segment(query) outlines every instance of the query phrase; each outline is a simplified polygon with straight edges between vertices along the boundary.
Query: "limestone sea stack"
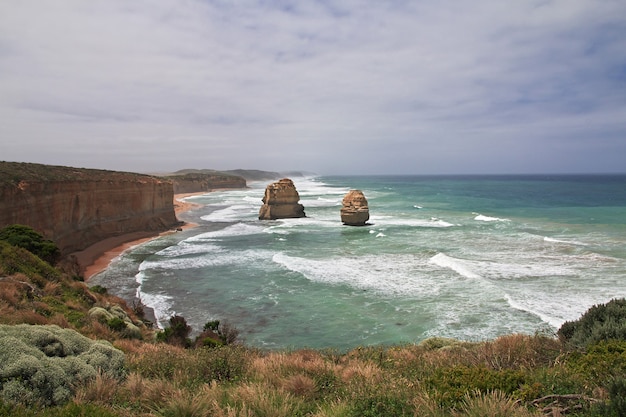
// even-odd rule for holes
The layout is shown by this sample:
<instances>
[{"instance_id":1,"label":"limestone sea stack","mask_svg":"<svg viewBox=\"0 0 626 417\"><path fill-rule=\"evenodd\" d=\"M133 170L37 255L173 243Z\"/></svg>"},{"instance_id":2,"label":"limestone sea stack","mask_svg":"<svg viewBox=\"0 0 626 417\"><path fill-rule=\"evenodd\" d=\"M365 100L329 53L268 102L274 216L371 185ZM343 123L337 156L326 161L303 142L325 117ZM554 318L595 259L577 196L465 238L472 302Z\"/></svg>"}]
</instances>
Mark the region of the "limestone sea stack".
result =
<instances>
[{"instance_id":1,"label":"limestone sea stack","mask_svg":"<svg viewBox=\"0 0 626 417\"><path fill-rule=\"evenodd\" d=\"M271 184L266 187L265 194L262 200L264 203L259 212L259 220L271 220L287 218L298 218L305 217L304 207L299 203L300 197L291 179L285 178Z\"/></svg>"},{"instance_id":2,"label":"limestone sea stack","mask_svg":"<svg viewBox=\"0 0 626 417\"><path fill-rule=\"evenodd\" d=\"M344 197L342 203L342 207L340 211L341 215L341 220L345 225L356 226L364 226L369 219L369 209L367 200L361 190L350 190Z\"/></svg>"}]
</instances>

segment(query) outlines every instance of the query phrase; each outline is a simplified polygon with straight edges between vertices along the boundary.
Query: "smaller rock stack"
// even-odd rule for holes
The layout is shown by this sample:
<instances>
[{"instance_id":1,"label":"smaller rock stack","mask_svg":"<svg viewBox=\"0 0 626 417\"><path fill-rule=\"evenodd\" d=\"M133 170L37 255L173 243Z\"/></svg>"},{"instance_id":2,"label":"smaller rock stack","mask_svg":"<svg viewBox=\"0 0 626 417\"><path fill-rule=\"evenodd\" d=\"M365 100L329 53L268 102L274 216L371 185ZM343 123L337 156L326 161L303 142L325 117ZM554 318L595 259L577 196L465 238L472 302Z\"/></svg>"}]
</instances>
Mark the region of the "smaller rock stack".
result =
<instances>
[{"instance_id":1,"label":"smaller rock stack","mask_svg":"<svg viewBox=\"0 0 626 417\"><path fill-rule=\"evenodd\" d=\"M265 194L262 200L264 203L259 212L259 220L272 220L286 218L295 218L306 217L303 205L299 203L299 195L291 179L285 178L277 182L270 184L266 187Z\"/></svg>"},{"instance_id":2,"label":"smaller rock stack","mask_svg":"<svg viewBox=\"0 0 626 417\"><path fill-rule=\"evenodd\" d=\"M340 211L341 215L341 220L345 225L356 226L364 226L369 219L369 209L367 200L361 190L350 190L344 197L342 203L343 206Z\"/></svg>"}]
</instances>

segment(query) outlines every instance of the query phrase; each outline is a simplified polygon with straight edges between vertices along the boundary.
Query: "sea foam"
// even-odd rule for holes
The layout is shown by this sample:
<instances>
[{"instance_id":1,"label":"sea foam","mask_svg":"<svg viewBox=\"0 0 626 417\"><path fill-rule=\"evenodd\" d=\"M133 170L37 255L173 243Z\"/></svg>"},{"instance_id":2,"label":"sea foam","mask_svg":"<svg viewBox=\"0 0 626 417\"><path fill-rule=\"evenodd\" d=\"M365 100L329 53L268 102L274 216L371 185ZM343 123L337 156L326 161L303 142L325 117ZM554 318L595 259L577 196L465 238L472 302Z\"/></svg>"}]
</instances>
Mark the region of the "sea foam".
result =
<instances>
[{"instance_id":1,"label":"sea foam","mask_svg":"<svg viewBox=\"0 0 626 417\"><path fill-rule=\"evenodd\" d=\"M335 285L347 285L357 289L374 291L378 293L392 295L409 295L422 297L435 294L439 291L440 285L433 277L428 275L429 267L421 260L412 256L391 255L376 257L357 257L337 259L311 259L286 255L285 253L279 252L272 257L272 261L291 271L299 273L311 281Z\"/></svg>"},{"instance_id":2,"label":"sea foam","mask_svg":"<svg viewBox=\"0 0 626 417\"><path fill-rule=\"evenodd\" d=\"M463 260L451 257L443 253L439 253L432 257L429 262L444 268L448 268L456 272L462 276L467 278L474 279L478 279L483 277L473 272L467 262L463 261Z\"/></svg>"},{"instance_id":3,"label":"sea foam","mask_svg":"<svg viewBox=\"0 0 626 417\"><path fill-rule=\"evenodd\" d=\"M493 217L480 214L481 213L472 213L475 215L474 220L478 221L489 222L509 222L510 220L511 219Z\"/></svg>"}]
</instances>

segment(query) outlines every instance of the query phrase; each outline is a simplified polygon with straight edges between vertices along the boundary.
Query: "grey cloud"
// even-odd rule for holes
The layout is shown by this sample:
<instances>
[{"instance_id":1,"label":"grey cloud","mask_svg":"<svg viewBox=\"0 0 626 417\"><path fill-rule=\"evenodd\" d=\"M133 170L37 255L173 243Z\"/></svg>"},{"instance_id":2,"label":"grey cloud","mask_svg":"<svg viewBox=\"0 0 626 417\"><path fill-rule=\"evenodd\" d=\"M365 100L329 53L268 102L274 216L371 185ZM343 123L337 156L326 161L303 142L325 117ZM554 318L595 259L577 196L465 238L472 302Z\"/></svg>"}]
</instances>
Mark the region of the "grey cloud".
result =
<instances>
[{"instance_id":1,"label":"grey cloud","mask_svg":"<svg viewBox=\"0 0 626 417\"><path fill-rule=\"evenodd\" d=\"M626 97L624 93L626 36L626 4L613 0L432 2L379 2L337 1L294 2L146 1L101 0L64 2L26 0L0 3L0 119L12 121L0 128L1 159L67 164L78 159L91 166L116 169L152 171L190 167L286 169L297 168L326 173L415 173L529 171L581 172L625 170L615 153L626 154ZM540 158L533 156L539 148L544 150Z\"/></svg>"}]
</instances>

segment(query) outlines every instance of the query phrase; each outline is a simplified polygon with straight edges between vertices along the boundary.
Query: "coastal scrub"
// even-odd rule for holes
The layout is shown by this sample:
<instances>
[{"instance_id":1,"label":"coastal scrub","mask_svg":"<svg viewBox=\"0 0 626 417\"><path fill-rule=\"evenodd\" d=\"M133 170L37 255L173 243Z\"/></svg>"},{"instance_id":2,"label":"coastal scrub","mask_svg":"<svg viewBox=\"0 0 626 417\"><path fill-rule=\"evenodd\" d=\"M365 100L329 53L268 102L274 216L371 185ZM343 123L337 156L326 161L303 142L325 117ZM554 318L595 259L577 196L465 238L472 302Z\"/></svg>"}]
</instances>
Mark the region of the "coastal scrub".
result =
<instances>
[{"instance_id":1,"label":"coastal scrub","mask_svg":"<svg viewBox=\"0 0 626 417\"><path fill-rule=\"evenodd\" d=\"M48 406L63 404L71 398L75 387L94 379L99 371L116 378L121 378L124 374L124 354L107 342L92 340L71 329L63 329L57 326L0 325L0 398L7 403Z\"/></svg>"}]
</instances>

